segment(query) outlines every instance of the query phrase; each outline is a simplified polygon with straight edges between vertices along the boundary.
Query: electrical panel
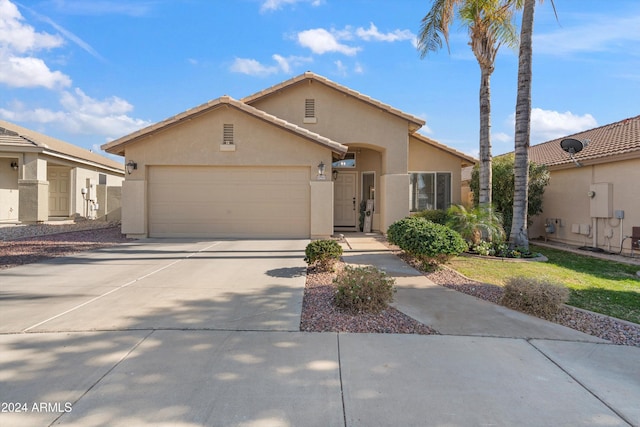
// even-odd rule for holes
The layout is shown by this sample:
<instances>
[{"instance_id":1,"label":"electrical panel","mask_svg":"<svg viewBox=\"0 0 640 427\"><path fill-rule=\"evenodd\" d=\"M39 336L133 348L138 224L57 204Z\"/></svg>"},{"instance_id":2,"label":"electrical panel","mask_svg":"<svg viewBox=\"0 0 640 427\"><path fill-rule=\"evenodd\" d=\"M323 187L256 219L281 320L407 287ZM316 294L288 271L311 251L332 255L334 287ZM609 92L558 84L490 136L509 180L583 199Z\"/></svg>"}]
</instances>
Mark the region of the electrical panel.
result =
<instances>
[{"instance_id":1,"label":"electrical panel","mask_svg":"<svg viewBox=\"0 0 640 427\"><path fill-rule=\"evenodd\" d=\"M593 218L613 218L613 191L611 183L597 183L590 185L589 198L590 196L590 216Z\"/></svg>"}]
</instances>

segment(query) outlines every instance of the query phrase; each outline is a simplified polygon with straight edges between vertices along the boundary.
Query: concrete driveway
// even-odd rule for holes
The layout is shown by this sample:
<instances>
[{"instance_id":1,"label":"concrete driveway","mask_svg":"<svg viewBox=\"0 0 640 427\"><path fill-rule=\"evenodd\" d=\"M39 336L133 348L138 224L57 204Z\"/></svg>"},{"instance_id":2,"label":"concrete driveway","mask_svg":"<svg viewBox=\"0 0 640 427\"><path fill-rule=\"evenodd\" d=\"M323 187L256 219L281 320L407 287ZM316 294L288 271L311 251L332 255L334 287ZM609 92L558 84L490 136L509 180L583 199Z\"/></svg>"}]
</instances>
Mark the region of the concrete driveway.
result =
<instances>
[{"instance_id":1,"label":"concrete driveway","mask_svg":"<svg viewBox=\"0 0 640 427\"><path fill-rule=\"evenodd\" d=\"M300 314L305 278L304 248L308 242L303 240L206 241L147 240L15 268L0 272L1 292L0 310L2 317L0 332L86 331L91 330L173 329L271 330L286 331L299 330Z\"/></svg>"},{"instance_id":2,"label":"concrete driveway","mask_svg":"<svg viewBox=\"0 0 640 427\"><path fill-rule=\"evenodd\" d=\"M298 328L304 284L303 241L173 241L151 240L0 271L0 426L233 426L468 426L472 425L519 426L640 426L640 349L586 341L574 334L544 339L550 328L536 328L530 338L466 334L425 336L390 334L299 333ZM381 252L377 264L388 266L392 255ZM425 303L414 288L408 290L420 306ZM354 252L361 260L372 255L370 251ZM458 322L469 323L465 310Z\"/></svg>"}]
</instances>

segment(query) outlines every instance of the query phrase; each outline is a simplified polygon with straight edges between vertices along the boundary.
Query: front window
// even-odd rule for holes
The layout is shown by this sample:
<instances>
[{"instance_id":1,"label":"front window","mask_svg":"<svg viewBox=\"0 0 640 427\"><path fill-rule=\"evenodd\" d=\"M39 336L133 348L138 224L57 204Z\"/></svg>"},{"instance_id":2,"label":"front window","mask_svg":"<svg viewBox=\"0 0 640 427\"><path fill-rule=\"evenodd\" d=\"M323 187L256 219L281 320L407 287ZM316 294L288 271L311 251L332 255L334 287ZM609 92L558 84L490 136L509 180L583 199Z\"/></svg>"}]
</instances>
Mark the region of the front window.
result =
<instances>
[{"instance_id":1,"label":"front window","mask_svg":"<svg viewBox=\"0 0 640 427\"><path fill-rule=\"evenodd\" d=\"M356 157L355 153L351 152L347 152L344 158L345 159L338 160L332 163L332 168L355 168L356 166Z\"/></svg>"},{"instance_id":2,"label":"front window","mask_svg":"<svg viewBox=\"0 0 640 427\"><path fill-rule=\"evenodd\" d=\"M413 212L424 210L431 210L435 209L444 210L448 208L451 204L451 173L410 173L410 211Z\"/></svg>"}]
</instances>

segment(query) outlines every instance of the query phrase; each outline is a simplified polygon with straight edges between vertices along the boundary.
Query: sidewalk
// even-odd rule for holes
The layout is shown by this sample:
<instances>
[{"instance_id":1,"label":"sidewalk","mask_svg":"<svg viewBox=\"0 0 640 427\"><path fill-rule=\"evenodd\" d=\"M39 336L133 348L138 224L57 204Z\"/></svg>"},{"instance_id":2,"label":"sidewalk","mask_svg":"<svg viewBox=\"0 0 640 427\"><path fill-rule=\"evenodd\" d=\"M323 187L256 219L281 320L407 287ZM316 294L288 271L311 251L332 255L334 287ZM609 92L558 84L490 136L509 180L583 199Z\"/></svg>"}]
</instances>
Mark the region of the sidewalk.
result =
<instances>
[{"instance_id":1,"label":"sidewalk","mask_svg":"<svg viewBox=\"0 0 640 427\"><path fill-rule=\"evenodd\" d=\"M505 425L600 425L625 425L624 420L631 425L640 427L640 348L614 345L602 339L436 285L396 256L380 241L380 235L354 233L345 235L343 259L349 264L374 264L396 278L397 291L393 307L440 332L443 337L429 337L430 346L411 349L410 338L398 336L398 348L388 350L398 358L396 363L411 365L416 355L413 350L421 352L419 357L430 359L434 366L427 364L403 374L410 375L401 379L402 386L416 392L423 390L425 400L435 399L443 410L451 411L440 419L449 423L451 414L464 411L456 415L463 425L469 422L479 425L495 422L494 414L487 414L482 403L486 398L484 392L513 401L512 393L520 394L524 405L529 405L531 410L522 412L522 408L501 407L498 419L509 420ZM603 403L617 415L613 417L601 413L592 417L583 417L596 407L590 405L570 409L582 396L579 388ZM423 389L417 378L436 380L436 389ZM545 362L552 362L564 374L554 378ZM567 380L575 383L550 402L547 397L568 385ZM489 388L471 393L474 381ZM535 360L530 348L543 357L544 362ZM438 415L426 424L437 425ZM542 382L530 382L532 378L542 378ZM519 373L530 378L517 380ZM367 354L366 361L379 356ZM526 381L517 386L514 381Z\"/></svg>"},{"instance_id":2,"label":"sidewalk","mask_svg":"<svg viewBox=\"0 0 640 427\"><path fill-rule=\"evenodd\" d=\"M485 336L508 338L547 339L603 343L607 341L570 328L516 311L434 284L420 272L409 266L379 241L379 237L374 234L353 233L345 236L346 243L343 258L349 264L375 265L396 278L397 292L392 305L400 311L446 335Z\"/></svg>"}]
</instances>

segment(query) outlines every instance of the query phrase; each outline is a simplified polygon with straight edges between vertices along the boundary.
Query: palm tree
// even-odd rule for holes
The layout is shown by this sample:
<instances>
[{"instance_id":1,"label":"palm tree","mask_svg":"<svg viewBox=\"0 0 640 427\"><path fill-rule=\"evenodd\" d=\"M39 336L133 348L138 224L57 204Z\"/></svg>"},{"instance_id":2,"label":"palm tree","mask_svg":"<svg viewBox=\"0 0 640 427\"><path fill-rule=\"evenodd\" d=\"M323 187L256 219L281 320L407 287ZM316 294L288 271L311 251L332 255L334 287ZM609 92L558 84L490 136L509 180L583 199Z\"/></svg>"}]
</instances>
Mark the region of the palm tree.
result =
<instances>
[{"instance_id":1,"label":"palm tree","mask_svg":"<svg viewBox=\"0 0 640 427\"><path fill-rule=\"evenodd\" d=\"M513 47L517 42L517 35L511 20L513 15L512 0L434 0L431 8L422 20L418 46L422 59L430 51L435 51L441 48L443 37L449 49L449 28L456 18L462 22L468 29L470 39L469 43L480 67L481 73L480 96L480 135L479 139L480 179L479 202L481 206L488 207L491 203L491 166L490 115L491 111L490 96L490 78L494 68L494 63L499 48L503 43Z\"/></svg>"},{"instance_id":2,"label":"palm tree","mask_svg":"<svg viewBox=\"0 0 640 427\"><path fill-rule=\"evenodd\" d=\"M529 170L528 151L530 144L531 98L532 66L532 40L535 5L536 0L524 0L520 42L518 73L518 85L515 116L515 132L514 143L515 149L514 172L514 198L512 223L509 239L511 248L518 247L529 248L528 233L528 192ZM555 6L552 0L552 4L555 13ZM519 7L518 1L514 6Z\"/></svg>"}]
</instances>

